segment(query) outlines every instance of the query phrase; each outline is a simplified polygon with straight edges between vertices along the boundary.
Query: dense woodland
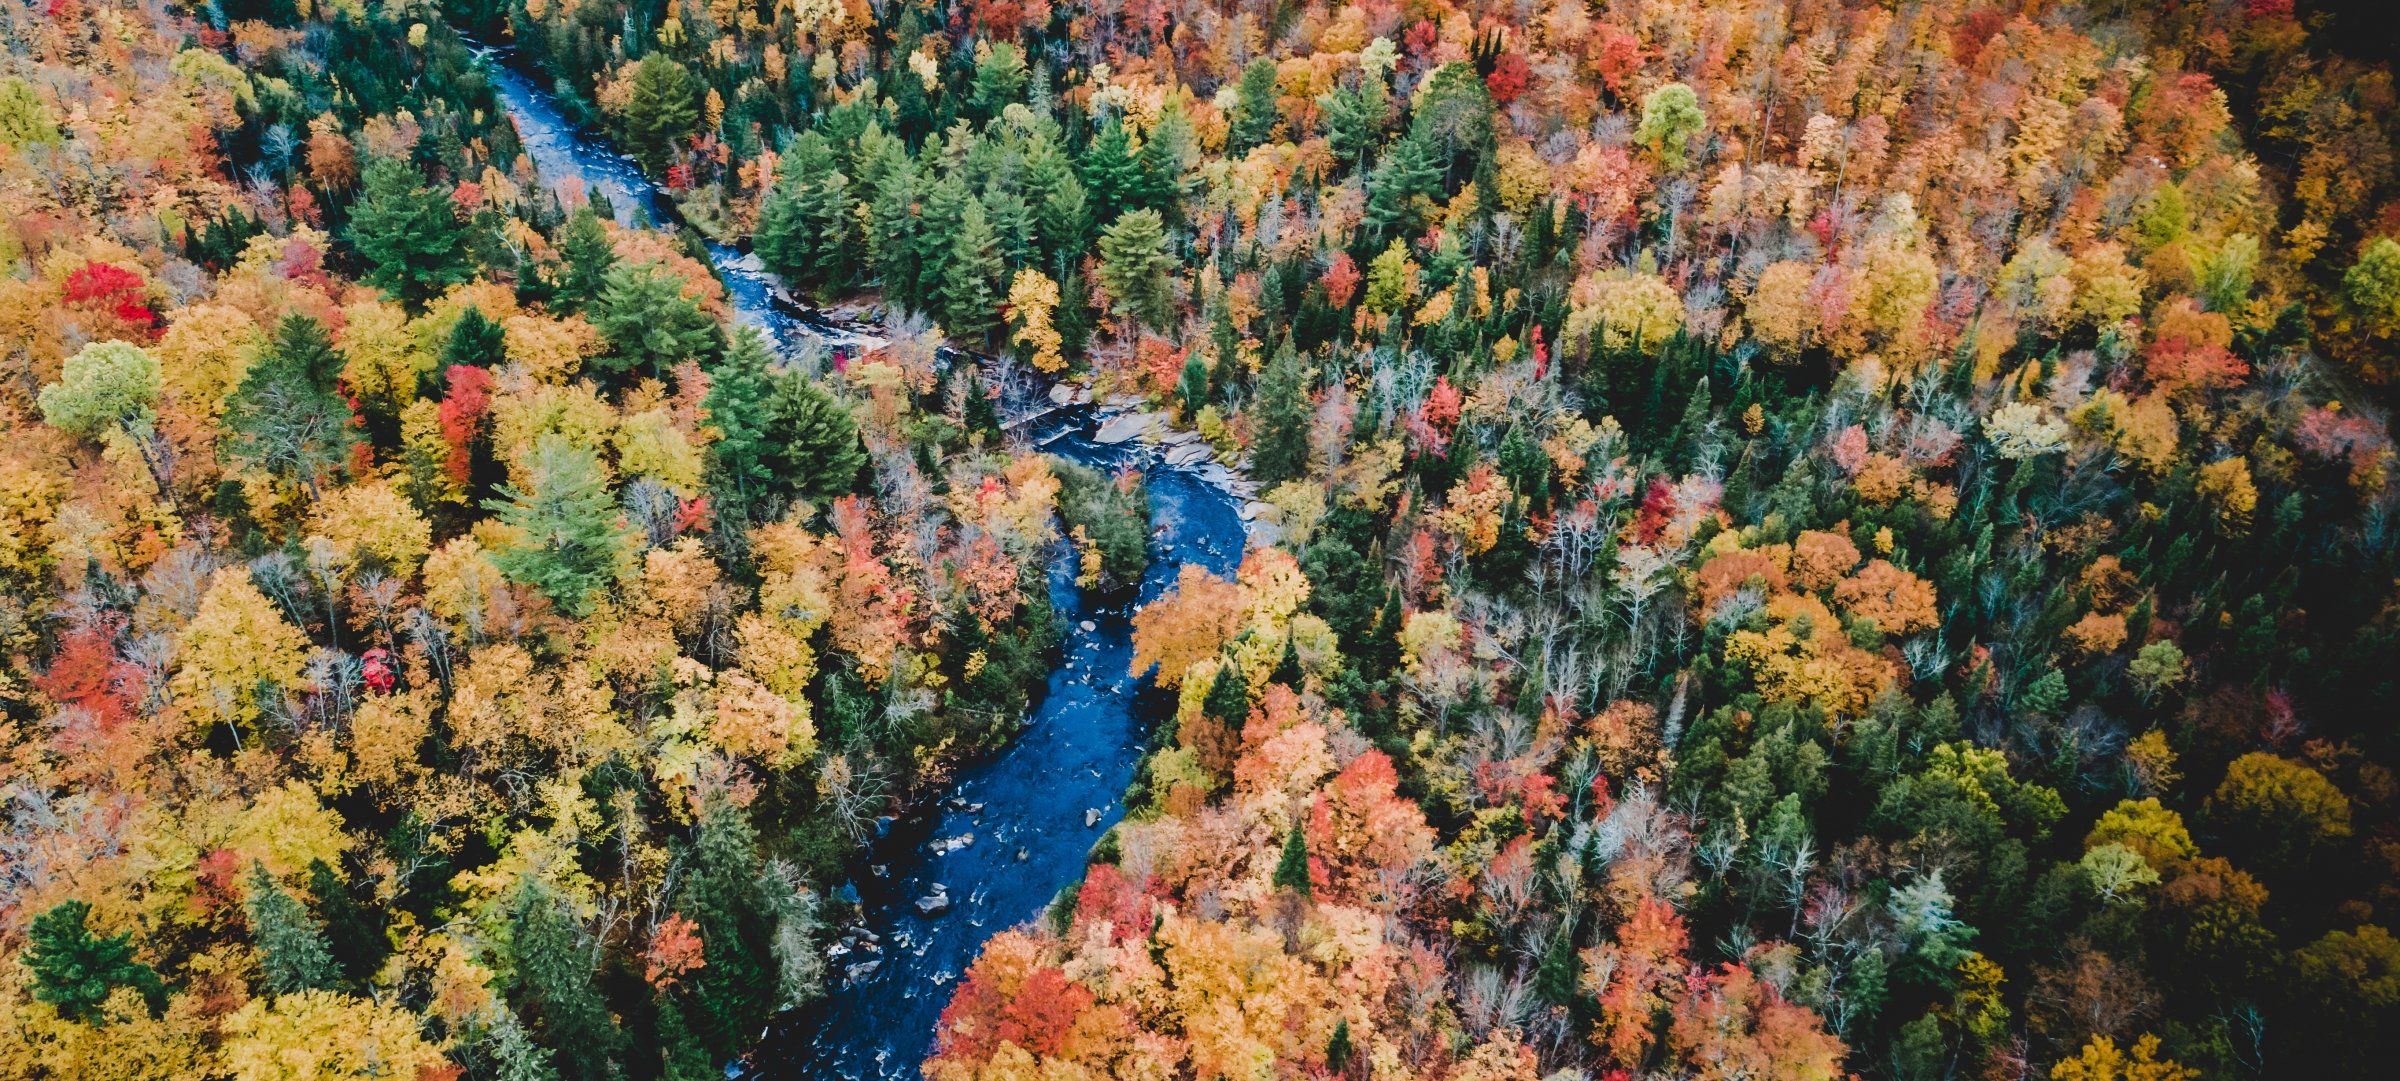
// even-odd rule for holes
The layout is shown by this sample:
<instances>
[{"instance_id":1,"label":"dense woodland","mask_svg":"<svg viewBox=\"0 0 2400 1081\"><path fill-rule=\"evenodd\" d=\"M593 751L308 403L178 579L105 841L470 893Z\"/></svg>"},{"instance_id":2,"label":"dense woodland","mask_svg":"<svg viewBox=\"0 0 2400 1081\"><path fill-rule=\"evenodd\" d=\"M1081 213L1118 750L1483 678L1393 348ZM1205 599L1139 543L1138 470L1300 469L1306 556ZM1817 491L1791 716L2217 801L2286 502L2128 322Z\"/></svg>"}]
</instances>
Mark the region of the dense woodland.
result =
<instances>
[{"instance_id":1,"label":"dense woodland","mask_svg":"<svg viewBox=\"0 0 2400 1081\"><path fill-rule=\"evenodd\" d=\"M1264 492L1259 542L1230 581L1193 568L1134 620L1157 719L1122 822L1045 916L996 936L955 986L923 1070L933 1080L1184 1078L2146 1081L2380 1075L2400 1053L2400 509L2389 409L2400 397L2400 98L2349 22L2292 0L1567 0L1557 3L788 0L10 0L0 15L0 988L0 1077L563 1081L718 1078L774 1014L823 993L836 894L865 838L1015 733L1057 656L1047 566L1071 558L1077 587L1122 598L1149 561L1144 486L1048 459L1002 429L997 387L1063 379L1167 411ZM469 42L500 45L670 192L677 222L636 226L537 175ZM800 296L876 310L889 343L860 357L780 356L731 317L702 240L746 243Z\"/></svg>"}]
</instances>

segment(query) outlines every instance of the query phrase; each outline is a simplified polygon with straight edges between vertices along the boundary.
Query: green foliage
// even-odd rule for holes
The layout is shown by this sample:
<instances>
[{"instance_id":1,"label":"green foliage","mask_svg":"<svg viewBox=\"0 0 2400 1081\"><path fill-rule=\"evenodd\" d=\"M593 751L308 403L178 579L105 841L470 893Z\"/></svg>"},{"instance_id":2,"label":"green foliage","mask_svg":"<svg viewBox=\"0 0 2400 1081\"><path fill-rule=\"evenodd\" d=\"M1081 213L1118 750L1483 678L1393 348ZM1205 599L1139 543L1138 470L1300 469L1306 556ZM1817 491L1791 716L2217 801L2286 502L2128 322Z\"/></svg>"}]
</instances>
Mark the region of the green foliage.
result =
<instances>
[{"instance_id":1,"label":"green foliage","mask_svg":"<svg viewBox=\"0 0 2400 1081\"><path fill-rule=\"evenodd\" d=\"M569 308L582 308L598 300L606 287L607 276L618 260L601 216L588 205L578 209L566 222L559 244L564 270L557 293Z\"/></svg>"},{"instance_id":2,"label":"green foliage","mask_svg":"<svg viewBox=\"0 0 2400 1081\"><path fill-rule=\"evenodd\" d=\"M332 988L341 974L327 943L324 927L259 863L254 862L243 903L254 942L258 947L265 988L271 993L279 995Z\"/></svg>"},{"instance_id":3,"label":"green foliage","mask_svg":"<svg viewBox=\"0 0 2400 1081\"><path fill-rule=\"evenodd\" d=\"M165 986L153 968L136 960L129 932L101 938L91 933L86 925L90 906L79 900L67 900L36 916L26 930L28 943L21 959L32 976L34 997L57 1008L61 1015L74 1020L88 1020L117 987L132 988L143 996L154 1011L165 1005Z\"/></svg>"},{"instance_id":4,"label":"green foliage","mask_svg":"<svg viewBox=\"0 0 2400 1081\"><path fill-rule=\"evenodd\" d=\"M540 436L523 467L527 486L501 485L501 499L487 500L484 506L515 532L515 543L492 554L494 562L507 577L538 589L567 614L578 617L588 611L593 593L612 584L631 554L633 537L609 495L606 471L595 454L558 434Z\"/></svg>"},{"instance_id":5,"label":"green foliage","mask_svg":"<svg viewBox=\"0 0 2400 1081\"><path fill-rule=\"evenodd\" d=\"M44 419L55 428L94 438L107 430L146 431L154 418L154 408L163 386L159 362L142 348L120 340L89 343L64 361L60 381L43 386L38 399Z\"/></svg>"},{"instance_id":6,"label":"green foliage","mask_svg":"<svg viewBox=\"0 0 2400 1081\"><path fill-rule=\"evenodd\" d=\"M1279 122L1277 106L1277 65L1272 57L1261 55L1251 61L1243 70L1237 85L1239 106L1231 122L1228 150L1237 154L1266 142Z\"/></svg>"},{"instance_id":7,"label":"green foliage","mask_svg":"<svg viewBox=\"0 0 2400 1081\"><path fill-rule=\"evenodd\" d=\"M622 372L645 367L659 375L682 361L708 357L718 348L721 333L714 319L685 294L685 281L654 264L615 267L607 273L594 321L611 348L594 363L601 367Z\"/></svg>"},{"instance_id":8,"label":"green foliage","mask_svg":"<svg viewBox=\"0 0 2400 1081\"><path fill-rule=\"evenodd\" d=\"M441 371L457 365L495 369L505 361L506 334L502 327L485 316L478 307L469 306L460 315L444 344L439 364Z\"/></svg>"},{"instance_id":9,"label":"green foliage","mask_svg":"<svg viewBox=\"0 0 2400 1081\"><path fill-rule=\"evenodd\" d=\"M1634 135L1635 142L1654 150L1669 171L1679 171L1685 166L1690 138L1707 127L1707 118L1692 87L1681 83L1669 83L1654 90L1644 99L1641 122Z\"/></svg>"},{"instance_id":10,"label":"green foliage","mask_svg":"<svg viewBox=\"0 0 2400 1081\"><path fill-rule=\"evenodd\" d=\"M943 325L952 337L989 349L992 331L999 325L998 306L1002 291L1001 280L1006 271L999 248L999 242L981 202L968 199L936 294L940 300Z\"/></svg>"},{"instance_id":11,"label":"green foliage","mask_svg":"<svg viewBox=\"0 0 2400 1081\"><path fill-rule=\"evenodd\" d=\"M1129 472L1120 480L1061 459L1051 463L1062 484L1057 500L1060 519L1071 530L1080 527L1101 556L1101 570L1105 588L1113 590L1138 586L1149 563L1149 506L1146 487L1139 472Z\"/></svg>"},{"instance_id":12,"label":"green foliage","mask_svg":"<svg viewBox=\"0 0 2400 1081\"><path fill-rule=\"evenodd\" d=\"M1312 888L1307 847L1302 830L1296 825L1288 832L1271 881L1275 889L1288 890L1303 896L1309 896Z\"/></svg>"},{"instance_id":13,"label":"green foliage","mask_svg":"<svg viewBox=\"0 0 2400 1081\"><path fill-rule=\"evenodd\" d=\"M1315 408L1311 396L1311 375L1287 335L1260 376L1255 412L1256 433L1252 447L1252 474L1263 487L1308 476L1310 457L1310 432Z\"/></svg>"},{"instance_id":14,"label":"green foliage","mask_svg":"<svg viewBox=\"0 0 2400 1081\"><path fill-rule=\"evenodd\" d=\"M674 161L681 142L692 134L701 120L699 104L700 89L688 69L663 52L651 52L637 64L624 118L630 153L649 173L658 174Z\"/></svg>"},{"instance_id":15,"label":"green foliage","mask_svg":"<svg viewBox=\"0 0 2400 1081\"><path fill-rule=\"evenodd\" d=\"M269 344L228 399L224 423L230 437L223 446L233 460L264 469L315 494L326 477L340 472L347 464L354 437L351 411L338 383L345 362L320 323L304 314L287 314Z\"/></svg>"},{"instance_id":16,"label":"green foliage","mask_svg":"<svg viewBox=\"0 0 2400 1081\"><path fill-rule=\"evenodd\" d=\"M1114 301L1113 311L1159 330L1166 330L1175 318L1172 279L1176 264L1167 251L1164 224L1157 211L1144 209L1125 212L1103 232L1099 244L1101 258L1100 275Z\"/></svg>"},{"instance_id":17,"label":"green foliage","mask_svg":"<svg viewBox=\"0 0 2400 1081\"><path fill-rule=\"evenodd\" d=\"M542 1043L553 1049L560 1075L568 1081L603 1081L614 1074L613 1062L624 1040L596 984L594 956L583 930L550 890L529 878L523 881L511 910L508 932L508 954L512 963L511 998Z\"/></svg>"},{"instance_id":18,"label":"green foliage","mask_svg":"<svg viewBox=\"0 0 2400 1081\"><path fill-rule=\"evenodd\" d=\"M362 173L363 193L353 209L348 238L368 268L366 281L412 304L420 304L475 275L467 230L460 228L455 207L446 193L426 188L424 176L406 159L373 160Z\"/></svg>"}]
</instances>

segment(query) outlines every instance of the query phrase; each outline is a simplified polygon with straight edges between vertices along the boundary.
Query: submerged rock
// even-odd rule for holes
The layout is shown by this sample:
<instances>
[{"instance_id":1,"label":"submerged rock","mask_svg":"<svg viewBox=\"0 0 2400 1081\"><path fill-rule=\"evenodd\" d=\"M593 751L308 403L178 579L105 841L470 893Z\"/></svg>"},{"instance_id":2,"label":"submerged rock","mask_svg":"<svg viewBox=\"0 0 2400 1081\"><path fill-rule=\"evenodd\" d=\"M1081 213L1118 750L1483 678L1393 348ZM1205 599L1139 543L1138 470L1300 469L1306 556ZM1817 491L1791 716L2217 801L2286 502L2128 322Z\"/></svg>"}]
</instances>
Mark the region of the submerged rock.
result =
<instances>
[{"instance_id":1,"label":"submerged rock","mask_svg":"<svg viewBox=\"0 0 2400 1081\"><path fill-rule=\"evenodd\" d=\"M934 893L918 899L914 904L921 915L930 917L944 914L951 906L951 901L946 893Z\"/></svg>"}]
</instances>

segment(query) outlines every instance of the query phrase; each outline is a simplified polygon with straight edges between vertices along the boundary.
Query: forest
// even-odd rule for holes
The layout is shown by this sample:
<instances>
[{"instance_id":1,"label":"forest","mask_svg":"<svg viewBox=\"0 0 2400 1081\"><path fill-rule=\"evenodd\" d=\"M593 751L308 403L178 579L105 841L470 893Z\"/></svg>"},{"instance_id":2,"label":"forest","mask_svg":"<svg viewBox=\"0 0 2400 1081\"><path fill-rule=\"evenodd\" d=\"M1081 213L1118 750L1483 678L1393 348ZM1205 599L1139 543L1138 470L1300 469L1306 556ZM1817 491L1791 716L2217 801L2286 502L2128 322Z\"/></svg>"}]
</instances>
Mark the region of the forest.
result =
<instances>
[{"instance_id":1,"label":"forest","mask_svg":"<svg viewBox=\"0 0 2400 1081\"><path fill-rule=\"evenodd\" d=\"M840 992L877 840L1018 739L1072 657L1056 589L1127 607L1145 730L1121 808L1047 908L1000 914L896 1069L937 1081L1289 1078L1354 1081L2126 1081L2377 1076L2400 1047L2400 477L2400 95L2371 5L2240 0L9 0L0 16L0 1076L40 1081L664 1081L793 1076L759 1034ZM1020 416L1078 393L1154 414L1256 495L1237 572L1158 564L1158 474L1076 465L1027 437ZM494 79L499 64L532 79L594 143L618 147L665 198L632 208L543 171ZM763 267L786 306L845 313L867 348L791 348L739 316L727 252Z\"/></svg>"}]
</instances>

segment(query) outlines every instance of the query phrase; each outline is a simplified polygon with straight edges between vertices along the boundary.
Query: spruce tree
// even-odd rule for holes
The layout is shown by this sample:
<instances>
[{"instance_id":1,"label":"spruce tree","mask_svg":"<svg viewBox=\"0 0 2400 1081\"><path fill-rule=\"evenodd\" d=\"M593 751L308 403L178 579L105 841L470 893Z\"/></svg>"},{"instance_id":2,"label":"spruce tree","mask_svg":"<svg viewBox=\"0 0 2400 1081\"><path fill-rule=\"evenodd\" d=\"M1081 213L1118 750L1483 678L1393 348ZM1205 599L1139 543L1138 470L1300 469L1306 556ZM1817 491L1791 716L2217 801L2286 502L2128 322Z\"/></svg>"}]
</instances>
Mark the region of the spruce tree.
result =
<instances>
[{"instance_id":1,"label":"spruce tree","mask_svg":"<svg viewBox=\"0 0 2400 1081\"><path fill-rule=\"evenodd\" d=\"M339 979L340 971L327 943L323 926L259 862L254 862L244 901L252 938L259 951L264 987L269 993L279 995L331 988Z\"/></svg>"},{"instance_id":2,"label":"spruce tree","mask_svg":"<svg viewBox=\"0 0 2400 1081\"><path fill-rule=\"evenodd\" d=\"M1189 422L1209 401L1209 370L1199 351L1194 351L1187 355L1178 383L1179 419Z\"/></svg>"},{"instance_id":3,"label":"spruce tree","mask_svg":"<svg viewBox=\"0 0 2400 1081\"><path fill-rule=\"evenodd\" d=\"M322 478L345 467L354 435L351 410L337 383L346 362L320 324L305 314L287 314L272 339L227 400L225 450L234 460L260 467L305 489L313 500L318 495Z\"/></svg>"},{"instance_id":4,"label":"spruce tree","mask_svg":"<svg viewBox=\"0 0 2400 1081\"><path fill-rule=\"evenodd\" d=\"M699 925L699 934L708 947L707 964L688 976L692 1012L686 1019L706 1047L722 1060L742 1052L777 1006L778 976L771 953L775 921L759 885L763 869L753 830L738 807L720 796L704 807L688 857L689 871L677 908Z\"/></svg>"},{"instance_id":5,"label":"spruce tree","mask_svg":"<svg viewBox=\"0 0 2400 1081\"><path fill-rule=\"evenodd\" d=\"M771 441L780 453L768 459L771 468L801 497L822 503L852 492L868 459L860 440L857 424L847 408L814 380L793 371L778 375L772 405Z\"/></svg>"},{"instance_id":6,"label":"spruce tree","mask_svg":"<svg viewBox=\"0 0 2400 1081\"><path fill-rule=\"evenodd\" d=\"M1251 450L1253 473L1263 488L1306 476L1310 458L1309 431L1313 412L1307 368L1303 365L1288 334L1261 375L1254 406L1255 434Z\"/></svg>"},{"instance_id":7,"label":"spruce tree","mask_svg":"<svg viewBox=\"0 0 2400 1081\"><path fill-rule=\"evenodd\" d=\"M33 978L33 997L55 1007L64 1018L77 1021L89 1020L117 987L131 987L141 994L154 1012L165 1005L166 987L153 968L136 960L130 932L104 937L93 935L86 925L90 906L81 900L66 900L35 917L26 930L27 945L20 958Z\"/></svg>"},{"instance_id":8,"label":"spruce tree","mask_svg":"<svg viewBox=\"0 0 2400 1081\"><path fill-rule=\"evenodd\" d=\"M498 367L505 359L505 332L501 326L487 318L478 307L470 305L462 312L445 342L440 360L440 369L446 372L449 367L460 365L485 368Z\"/></svg>"},{"instance_id":9,"label":"spruce tree","mask_svg":"<svg viewBox=\"0 0 2400 1081\"><path fill-rule=\"evenodd\" d=\"M917 228L917 285L913 291L914 307L938 316L956 247L965 227L968 210L974 199L962 176L953 171L928 186L919 209Z\"/></svg>"},{"instance_id":10,"label":"spruce tree","mask_svg":"<svg viewBox=\"0 0 2400 1081\"><path fill-rule=\"evenodd\" d=\"M684 281L655 264L617 267L609 272L594 322L612 348L593 363L604 370L623 372L645 367L658 376L683 360L706 357L716 350L721 332L715 320L684 294Z\"/></svg>"},{"instance_id":11,"label":"spruce tree","mask_svg":"<svg viewBox=\"0 0 2400 1081\"><path fill-rule=\"evenodd\" d=\"M1355 1052L1353 1041L1346 1017L1339 1020L1327 1046L1326 1063L1331 1072L1338 1075L1344 1073Z\"/></svg>"},{"instance_id":12,"label":"spruce tree","mask_svg":"<svg viewBox=\"0 0 2400 1081\"><path fill-rule=\"evenodd\" d=\"M1271 135L1279 119L1277 107L1277 65L1271 57L1262 54L1245 67L1237 84L1238 104L1228 137L1228 152L1239 154L1264 143Z\"/></svg>"},{"instance_id":13,"label":"spruce tree","mask_svg":"<svg viewBox=\"0 0 2400 1081\"><path fill-rule=\"evenodd\" d=\"M451 286L471 279L475 269L467 246L468 231L459 224L454 206L447 194L427 188L422 174L407 160L386 158L374 161L363 171L361 195L352 208L348 237L367 269L365 281L412 304L421 304Z\"/></svg>"},{"instance_id":14,"label":"spruce tree","mask_svg":"<svg viewBox=\"0 0 2400 1081\"><path fill-rule=\"evenodd\" d=\"M654 52L640 60L633 78L633 84L625 111L625 121L631 153L647 172L660 173L673 161L678 144L693 132L701 120L696 82L685 67L662 52Z\"/></svg>"},{"instance_id":15,"label":"spruce tree","mask_svg":"<svg viewBox=\"0 0 2400 1081\"><path fill-rule=\"evenodd\" d=\"M633 540L608 492L605 472L596 455L558 434L546 434L538 440L526 464L527 487L500 486L501 499L487 500L484 506L517 532L517 542L492 554L495 565L509 578L542 591L567 615L579 617L588 611L591 594L613 582Z\"/></svg>"},{"instance_id":16,"label":"spruce tree","mask_svg":"<svg viewBox=\"0 0 2400 1081\"><path fill-rule=\"evenodd\" d=\"M1230 727L1232 731L1238 732L1247 720L1250 699L1243 679L1231 663L1221 664L1203 700L1202 713L1208 717Z\"/></svg>"},{"instance_id":17,"label":"spruce tree","mask_svg":"<svg viewBox=\"0 0 2400 1081\"><path fill-rule=\"evenodd\" d=\"M771 463L777 452L772 442L774 379L771 372L772 356L756 328L740 327L723 361L710 371L710 386L704 405L710 424L720 435L710 446L713 469L710 490L739 521L762 495L775 489L777 478Z\"/></svg>"},{"instance_id":18,"label":"spruce tree","mask_svg":"<svg viewBox=\"0 0 2400 1081\"><path fill-rule=\"evenodd\" d=\"M1168 328L1174 317L1174 296L1170 278L1176 266L1167 251L1163 222L1157 211L1144 209L1126 212L1103 233L1100 242L1101 259L1100 274L1116 304L1116 311L1162 331Z\"/></svg>"},{"instance_id":19,"label":"spruce tree","mask_svg":"<svg viewBox=\"0 0 2400 1081\"><path fill-rule=\"evenodd\" d=\"M954 339L989 348L991 331L998 323L999 283L1006 269L1000 254L998 239L980 202L970 198L948 259L948 266L939 291L943 326Z\"/></svg>"},{"instance_id":20,"label":"spruce tree","mask_svg":"<svg viewBox=\"0 0 2400 1081\"><path fill-rule=\"evenodd\" d=\"M922 306L917 292L920 262L919 231L919 205L921 186L916 167L903 149L885 153L880 180L876 182L869 208L868 252L888 299L904 311Z\"/></svg>"},{"instance_id":21,"label":"spruce tree","mask_svg":"<svg viewBox=\"0 0 2400 1081\"><path fill-rule=\"evenodd\" d=\"M1136 207L1141 179L1141 167L1134 155L1129 135L1121 123L1113 118L1106 122L1084 151L1079 172L1089 201L1093 220L1112 221Z\"/></svg>"},{"instance_id":22,"label":"spruce tree","mask_svg":"<svg viewBox=\"0 0 2400 1081\"><path fill-rule=\"evenodd\" d=\"M709 1050L692 1031L683 1010L672 997L661 995L656 1005L656 1033L662 1068L661 1081L721 1081L724 1071L717 1066Z\"/></svg>"},{"instance_id":23,"label":"spruce tree","mask_svg":"<svg viewBox=\"0 0 2400 1081\"><path fill-rule=\"evenodd\" d=\"M602 1081L614 1075L612 1061L621 1044L621 1034L596 984L593 953L582 931L552 893L529 877L522 881L509 923L509 953L513 963L512 995L546 1045L554 1049L561 1075L568 1081Z\"/></svg>"},{"instance_id":24,"label":"spruce tree","mask_svg":"<svg viewBox=\"0 0 2400 1081\"><path fill-rule=\"evenodd\" d=\"M325 929L327 945L343 972L353 980L364 982L373 978L391 949L377 913L358 903L330 865L321 859L313 859L309 867L309 891L316 899L316 912Z\"/></svg>"},{"instance_id":25,"label":"spruce tree","mask_svg":"<svg viewBox=\"0 0 2400 1081\"><path fill-rule=\"evenodd\" d=\"M606 274L616 265L617 258L600 214L588 204L570 217L564 226L559 244L564 270L557 292L568 310L578 310L597 301L605 287Z\"/></svg>"},{"instance_id":26,"label":"spruce tree","mask_svg":"<svg viewBox=\"0 0 2400 1081\"><path fill-rule=\"evenodd\" d=\"M1302 896L1311 895L1311 877L1309 871L1309 858L1303 833L1296 823L1288 833L1272 878L1272 884L1276 889L1289 890Z\"/></svg>"}]
</instances>

